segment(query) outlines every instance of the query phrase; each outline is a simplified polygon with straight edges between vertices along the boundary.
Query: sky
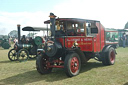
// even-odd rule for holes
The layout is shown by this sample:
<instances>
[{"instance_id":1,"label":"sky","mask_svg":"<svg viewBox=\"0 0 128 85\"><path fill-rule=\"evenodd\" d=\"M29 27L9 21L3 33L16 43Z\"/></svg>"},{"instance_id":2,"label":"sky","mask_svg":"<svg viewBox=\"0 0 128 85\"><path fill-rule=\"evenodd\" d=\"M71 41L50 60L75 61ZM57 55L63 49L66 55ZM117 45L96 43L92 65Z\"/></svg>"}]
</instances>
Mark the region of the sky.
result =
<instances>
[{"instance_id":1,"label":"sky","mask_svg":"<svg viewBox=\"0 0 128 85\"><path fill-rule=\"evenodd\" d=\"M45 26L44 21L49 19L48 15L49 17L50 12L53 12L57 17L64 18L77 18L88 19L97 20L101 22L104 27L108 28L123 29L128 20L127 18L128 16L127 8L128 8L127 2L128 2L127 0L0 0L0 35L7 35L10 31L15 30L17 30L17 24L20 24L22 28L26 26L42 27L46 27L46 24Z\"/></svg>"}]
</instances>

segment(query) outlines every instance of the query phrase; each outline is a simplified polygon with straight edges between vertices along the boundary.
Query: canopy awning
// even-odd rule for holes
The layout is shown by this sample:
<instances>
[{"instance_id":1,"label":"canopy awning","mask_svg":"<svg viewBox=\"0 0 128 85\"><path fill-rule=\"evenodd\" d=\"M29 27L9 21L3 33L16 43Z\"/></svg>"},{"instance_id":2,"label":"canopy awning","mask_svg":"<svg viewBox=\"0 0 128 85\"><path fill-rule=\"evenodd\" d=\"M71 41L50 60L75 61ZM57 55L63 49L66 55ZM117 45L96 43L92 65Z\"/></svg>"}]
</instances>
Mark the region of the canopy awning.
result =
<instances>
[{"instance_id":1,"label":"canopy awning","mask_svg":"<svg viewBox=\"0 0 128 85\"><path fill-rule=\"evenodd\" d=\"M47 28L39 27L32 27L28 26L21 29L24 31L47 31ZM49 29L48 28L48 30L49 30Z\"/></svg>"}]
</instances>

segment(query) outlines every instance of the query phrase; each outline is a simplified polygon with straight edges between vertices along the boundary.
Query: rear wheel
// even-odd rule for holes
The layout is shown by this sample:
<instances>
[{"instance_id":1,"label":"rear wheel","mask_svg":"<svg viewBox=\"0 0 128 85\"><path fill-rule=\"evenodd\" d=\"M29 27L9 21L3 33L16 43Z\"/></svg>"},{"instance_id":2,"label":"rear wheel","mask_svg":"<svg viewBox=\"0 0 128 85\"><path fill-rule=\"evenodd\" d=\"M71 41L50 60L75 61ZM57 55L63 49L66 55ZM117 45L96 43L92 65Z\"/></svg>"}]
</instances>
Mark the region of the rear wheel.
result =
<instances>
[{"instance_id":1,"label":"rear wheel","mask_svg":"<svg viewBox=\"0 0 128 85\"><path fill-rule=\"evenodd\" d=\"M103 53L103 58L102 63L105 65L113 65L115 63L115 59L116 55L115 53L116 53L114 48L112 47L110 47L107 52Z\"/></svg>"},{"instance_id":2,"label":"rear wheel","mask_svg":"<svg viewBox=\"0 0 128 85\"><path fill-rule=\"evenodd\" d=\"M38 55L36 62L36 67L37 71L41 74L46 74L51 72L52 70L52 68L49 68L47 65L48 61L48 57L45 55L39 54L41 55Z\"/></svg>"},{"instance_id":3,"label":"rear wheel","mask_svg":"<svg viewBox=\"0 0 128 85\"><path fill-rule=\"evenodd\" d=\"M29 57L29 54L27 50L26 49L23 49L19 50L17 54L17 58L20 62L27 61Z\"/></svg>"},{"instance_id":4,"label":"rear wheel","mask_svg":"<svg viewBox=\"0 0 128 85\"><path fill-rule=\"evenodd\" d=\"M72 77L78 75L81 67L81 61L78 54L76 53L71 53L67 55L65 60L64 63L64 69L67 76Z\"/></svg>"},{"instance_id":5,"label":"rear wheel","mask_svg":"<svg viewBox=\"0 0 128 85\"><path fill-rule=\"evenodd\" d=\"M8 58L12 61L16 61L17 59L17 53L15 49L11 49L8 53Z\"/></svg>"}]
</instances>

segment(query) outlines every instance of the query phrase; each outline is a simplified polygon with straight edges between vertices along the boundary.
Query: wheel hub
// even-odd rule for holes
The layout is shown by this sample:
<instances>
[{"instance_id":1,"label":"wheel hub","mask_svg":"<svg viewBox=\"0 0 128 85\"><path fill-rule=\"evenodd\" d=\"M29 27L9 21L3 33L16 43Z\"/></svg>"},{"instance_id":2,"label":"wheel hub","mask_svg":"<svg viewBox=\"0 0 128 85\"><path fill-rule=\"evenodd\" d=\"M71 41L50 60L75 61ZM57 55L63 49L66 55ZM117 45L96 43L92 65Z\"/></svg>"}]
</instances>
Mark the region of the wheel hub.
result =
<instances>
[{"instance_id":1,"label":"wheel hub","mask_svg":"<svg viewBox=\"0 0 128 85\"><path fill-rule=\"evenodd\" d=\"M75 61L74 66L77 67L77 62L76 63Z\"/></svg>"},{"instance_id":2,"label":"wheel hub","mask_svg":"<svg viewBox=\"0 0 128 85\"><path fill-rule=\"evenodd\" d=\"M21 54L21 57L25 57L25 54Z\"/></svg>"},{"instance_id":3,"label":"wheel hub","mask_svg":"<svg viewBox=\"0 0 128 85\"><path fill-rule=\"evenodd\" d=\"M71 69L72 73L74 73L78 71L79 67L79 62L77 58L75 57L73 57L71 61Z\"/></svg>"},{"instance_id":4,"label":"wheel hub","mask_svg":"<svg viewBox=\"0 0 128 85\"><path fill-rule=\"evenodd\" d=\"M14 53L13 56L16 56L16 53Z\"/></svg>"},{"instance_id":5,"label":"wheel hub","mask_svg":"<svg viewBox=\"0 0 128 85\"><path fill-rule=\"evenodd\" d=\"M110 60L113 64L115 59L115 54L113 50L110 55Z\"/></svg>"}]
</instances>

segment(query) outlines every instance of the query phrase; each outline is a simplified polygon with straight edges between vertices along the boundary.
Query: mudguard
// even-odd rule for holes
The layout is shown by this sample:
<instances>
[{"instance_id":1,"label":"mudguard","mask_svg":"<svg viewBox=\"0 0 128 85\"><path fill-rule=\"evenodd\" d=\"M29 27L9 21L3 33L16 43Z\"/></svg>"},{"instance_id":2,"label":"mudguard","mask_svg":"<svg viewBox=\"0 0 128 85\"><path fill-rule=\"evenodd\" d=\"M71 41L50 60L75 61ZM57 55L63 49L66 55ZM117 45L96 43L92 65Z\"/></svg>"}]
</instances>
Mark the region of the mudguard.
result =
<instances>
[{"instance_id":1,"label":"mudguard","mask_svg":"<svg viewBox=\"0 0 128 85\"><path fill-rule=\"evenodd\" d=\"M81 62L83 64L87 62L88 60L84 54L80 49L77 48L73 50L80 56Z\"/></svg>"}]
</instances>

